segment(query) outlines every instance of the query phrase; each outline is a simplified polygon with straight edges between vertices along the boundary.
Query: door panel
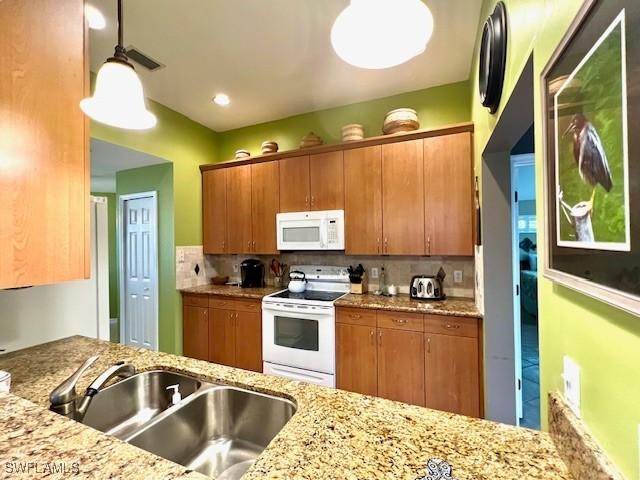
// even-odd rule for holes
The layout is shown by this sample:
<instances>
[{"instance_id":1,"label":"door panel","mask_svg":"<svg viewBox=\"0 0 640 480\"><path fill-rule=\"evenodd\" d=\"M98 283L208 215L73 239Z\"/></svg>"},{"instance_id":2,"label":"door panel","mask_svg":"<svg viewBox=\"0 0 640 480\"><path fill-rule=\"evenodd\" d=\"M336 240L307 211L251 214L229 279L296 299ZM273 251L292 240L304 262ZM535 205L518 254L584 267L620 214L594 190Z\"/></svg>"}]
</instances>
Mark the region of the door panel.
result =
<instances>
[{"instance_id":1,"label":"door panel","mask_svg":"<svg viewBox=\"0 0 640 480\"><path fill-rule=\"evenodd\" d=\"M425 406L425 386L424 339L422 333L408 331L385 329L378 329L378 396L420 406Z\"/></svg>"},{"instance_id":2,"label":"door panel","mask_svg":"<svg viewBox=\"0 0 640 480\"><path fill-rule=\"evenodd\" d=\"M377 379L377 361L376 328L365 326L346 324L336 324L336 376L337 388L368 395L374 396L378 394Z\"/></svg>"},{"instance_id":3,"label":"door panel","mask_svg":"<svg viewBox=\"0 0 640 480\"><path fill-rule=\"evenodd\" d=\"M234 366L236 362L236 357L235 353L236 347L235 316L235 312L229 310L215 309L210 309L209 315L210 319L209 330L209 361L228 366Z\"/></svg>"},{"instance_id":4,"label":"door panel","mask_svg":"<svg viewBox=\"0 0 640 480\"><path fill-rule=\"evenodd\" d=\"M432 408L475 417L480 417L480 381L478 340L475 338L436 334L425 334L425 341L425 381L428 386L426 393L426 406Z\"/></svg>"},{"instance_id":5,"label":"door panel","mask_svg":"<svg viewBox=\"0 0 640 480\"><path fill-rule=\"evenodd\" d=\"M227 229L228 253L250 253L252 248L251 189L251 165L243 165L227 169L227 210L229 214L227 225Z\"/></svg>"},{"instance_id":6,"label":"door panel","mask_svg":"<svg viewBox=\"0 0 640 480\"><path fill-rule=\"evenodd\" d=\"M261 313L240 312L236 312L236 358L235 367L258 372L262 372L262 322Z\"/></svg>"},{"instance_id":7,"label":"door panel","mask_svg":"<svg viewBox=\"0 0 640 480\"><path fill-rule=\"evenodd\" d=\"M434 255L473 256L473 207L474 199L471 142L472 137L470 133L457 134L424 139L425 211L425 227L427 254Z\"/></svg>"},{"instance_id":8,"label":"door panel","mask_svg":"<svg viewBox=\"0 0 640 480\"><path fill-rule=\"evenodd\" d=\"M209 335L209 308L190 306L184 306L183 311L183 354L188 357L208 361L209 357L208 341Z\"/></svg>"},{"instance_id":9,"label":"door panel","mask_svg":"<svg viewBox=\"0 0 640 480\"><path fill-rule=\"evenodd\" d=\"M125 330L124 343L157 350L157 279L156 224L155 199L151 197L144 197L135 199L125 200L123 216L125 220L124 244L125 272L125 309L124 316Z\"/></svg>"},{"instance_id":10,"label":"door panel","mask_svg":"<svg viewBox=\"0 0 640 480\"><path fill-rule=\"evenodd\" d=\"M211 254L226 253L227 219L226 177L227 173L227 169L220 169L203 172L203 235L204 253Z\"/></svg>"},{"instance_id":11,"label":"door panel","mask_svg":"<svg viewBox=\"0 0 640 480\"><path fill-rule=\"evenodd\" d=\"M281 160L279 161L280 209L282 213L289 212L308 211L310 206L310 185L309 156L302 156Z\"/></svg>"},{"instance_id":12,"label":"door panel","mask_svg":"<svg viewBox=\"0 0 640 480\"><path fill-rule=\"evenodd\" d=\"M85 24L82 0L44 0L36 1L0 1L0 73L0 203L2 210L0 219L0 289L56 283L89 278L91 273L90 223L90 164L88 152L88 120L79 108L79 102L89 92L89 71L85 49Z\"/></svg>"},{"instance_id":13,"label":"door panel","mask_svg":"<svg viewBox=\"0 0 640 480\"><path fill-rule=\"evenodd\" d=\"M252 193L252 234L253 238L252 249L253 253L268 254L277 254L276 215L279 211L279 166L277 161L251 165L252 185L251 189Z\"/></svg>"},{"instance_id":14,"label":"door panel","mask_svg":"<svg viewBox=\"0 0 640 480\"><path fill-rule=\"evenodd\" d=\"M383 219L383 253L391 255L425 255L424 214L424 180L422 139L382 145Z\"/></svg>"},{"instance_id":15,"label":"door panel","mask_svg":"<svg viewBox=\"0 0 640 480\"><path fill-rule=\"evenodd\" d=\"M382 150L381 146L363 148L344 151L345 203L345 227L346 255L376 255L381 254L382 240Z\"/></svg>"},{"instance_id":16,"label":"door panel","mask_svg":"<svg viewBox=\"0 0 640 480\"><path fill-rule=\"evenodd\" d=\"M322 211L323 210L340 210L344 209L344 175L343 154L342 150L328 153L310 156L309 162L310 176L310 210Z\"/></svg>"}]
</instances>

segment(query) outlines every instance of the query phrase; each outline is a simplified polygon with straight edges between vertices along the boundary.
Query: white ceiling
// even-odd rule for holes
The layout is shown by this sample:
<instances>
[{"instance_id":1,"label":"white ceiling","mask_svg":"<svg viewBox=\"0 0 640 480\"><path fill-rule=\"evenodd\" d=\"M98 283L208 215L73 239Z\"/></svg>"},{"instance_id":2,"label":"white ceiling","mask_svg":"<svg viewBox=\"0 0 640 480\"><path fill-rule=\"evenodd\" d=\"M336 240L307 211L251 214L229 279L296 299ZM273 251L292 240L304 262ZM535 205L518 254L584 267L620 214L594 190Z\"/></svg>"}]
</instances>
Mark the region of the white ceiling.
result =
<instances>
[{"instance_id":1,"label":"white ceiling","mask_svg":"<svg viewBox=\"0 0 640 480\"><path fill-rule=\"evenodd\" d=\"M330 29L337 15L349 2L345 0L130 0L124 2L125 46L133 45L167 67L152 73L137 65L147 96L218 132L307 112L464 80L469 77L482 0L425 0L434 15L434 34L424 54L403 65L387 70L370 71L348 66L336 56L330 42ZM112 52L116 39L115 0L91 0L107 17L107 29L91 32L91 68L95 71ZM227 93L233 102L227 107L220 107L210 101L217 92Z\"/></svg>"}]
</instances>

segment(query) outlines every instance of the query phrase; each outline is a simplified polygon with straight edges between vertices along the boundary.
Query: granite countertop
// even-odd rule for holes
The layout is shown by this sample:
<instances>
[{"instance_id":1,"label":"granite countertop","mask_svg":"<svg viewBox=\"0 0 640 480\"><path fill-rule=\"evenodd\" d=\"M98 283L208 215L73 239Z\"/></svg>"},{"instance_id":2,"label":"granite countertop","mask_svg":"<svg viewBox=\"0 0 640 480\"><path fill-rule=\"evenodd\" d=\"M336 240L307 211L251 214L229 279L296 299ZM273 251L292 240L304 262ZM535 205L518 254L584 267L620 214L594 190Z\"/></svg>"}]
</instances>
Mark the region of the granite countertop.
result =
<instances>
[{"instance_id":1,"label":"granite countertop","mask_svg":"<svg viewBox=\"0 0 640 480\"><path fill-rule=\"evenodd\" d=\"M377 295L369 293L361 295L349 294L337 301L335 305L338 307L347 307L410 312L451 316L470 317L481 318L482 316L473 299L451 297L444 300L432 301L424 301L412 299L408 294L400 294L392 297Z\"/></svg>"},{"instance_id":2,"label":"granite countertop","mask_svg":"<svg viewBox=\"0 0 640 480\"><path fill-rule=\"evenodd\" d=\"M182 293L208 295L216 295L242 298L257 299L261 299L266 296L284 289L284 287L277 288L275 287L251 288L242 288L238 286L222 285L216 285L210 284L195 287L185 288L180 290Z\"/></svg>"},{"instance_id":3,"label":"granite countertop","mask_svg":"<svg viewBox=\"0 0 640 480\"><path fill-rule=\"evenodd\" d=\"M116 361L125 360L132 362L139 370L166 369L189 374L203 380L226 383L293 399L299 406L296 413L243 478L247 480L268 479L363 479L415 480L424 477L426 460L436 457L448 461L453 467L453 475L457 480L500 479L570 479L567 469L548 434L495 423L241 370L196 360L79 337L71 337L63 340L0 356L0 368L12 373L12 395L0 395L0 466L8 462L77 462L80 477L105 478L203 478L185 468L47 411L48 393L91 355L100 355L99 359L83 377L78 387L80 392L102 370ZM67 478L69 475L53 475L47 478Z\"/></svg>"}]
</instances>

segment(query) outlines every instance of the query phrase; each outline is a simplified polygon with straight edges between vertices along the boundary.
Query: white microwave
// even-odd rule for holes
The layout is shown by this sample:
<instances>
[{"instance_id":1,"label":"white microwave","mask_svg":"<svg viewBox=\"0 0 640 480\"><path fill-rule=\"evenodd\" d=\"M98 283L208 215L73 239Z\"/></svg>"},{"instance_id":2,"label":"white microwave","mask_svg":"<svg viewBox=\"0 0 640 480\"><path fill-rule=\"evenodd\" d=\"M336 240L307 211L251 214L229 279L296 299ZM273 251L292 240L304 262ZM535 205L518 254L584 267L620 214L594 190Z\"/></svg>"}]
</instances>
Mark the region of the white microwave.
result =
<instances>
[{"instance_id":1,"label":"white microwave","mask_svg":"<svg viewBox=\"0 0 640 480\"><path fill-rule=\"evenodd\" d=\"M276 214L277 242L278 250L345 250L344 227L344 210L333 210L331 211L318 211L283 213Z\"/></svg>"}]
</instances>

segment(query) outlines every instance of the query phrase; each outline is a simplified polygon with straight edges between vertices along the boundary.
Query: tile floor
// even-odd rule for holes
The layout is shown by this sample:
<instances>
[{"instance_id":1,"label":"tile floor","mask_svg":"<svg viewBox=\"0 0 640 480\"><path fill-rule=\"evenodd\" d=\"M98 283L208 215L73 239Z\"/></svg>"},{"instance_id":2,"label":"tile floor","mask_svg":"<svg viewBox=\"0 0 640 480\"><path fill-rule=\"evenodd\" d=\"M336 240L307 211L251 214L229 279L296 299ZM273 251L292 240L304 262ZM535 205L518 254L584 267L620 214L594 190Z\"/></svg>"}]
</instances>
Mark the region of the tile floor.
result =
<instances>
[{"instance_id":1,"label":"tile floor","mask_svg":"<svg viewBox=\"0 0 640 480\"><path fill-rule=\"evenodd\" d=\"M524 313L521 333L523 380L523 417L520 422L521 427L540 430L540 396L539 373L539 357L538 334L537 320L532 318L525 318Z\"/></svg>"}]
</instances>

